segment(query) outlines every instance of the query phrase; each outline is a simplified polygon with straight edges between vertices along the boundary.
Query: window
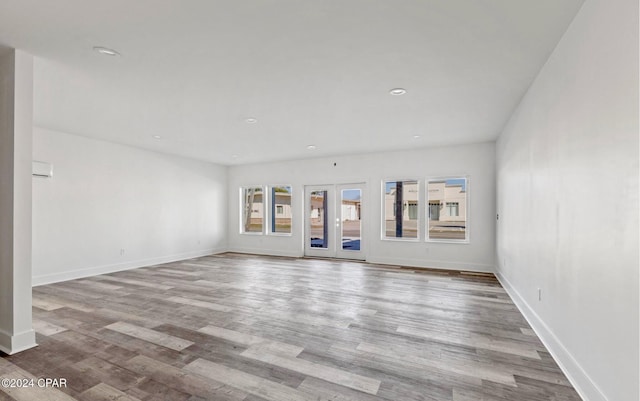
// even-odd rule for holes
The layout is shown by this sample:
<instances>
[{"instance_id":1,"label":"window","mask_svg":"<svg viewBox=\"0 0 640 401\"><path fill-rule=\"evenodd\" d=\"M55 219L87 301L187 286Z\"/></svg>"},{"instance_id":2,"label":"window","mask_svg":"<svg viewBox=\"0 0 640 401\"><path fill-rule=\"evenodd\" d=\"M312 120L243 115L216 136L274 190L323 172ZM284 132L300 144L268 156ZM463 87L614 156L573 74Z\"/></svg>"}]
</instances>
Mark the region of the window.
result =
<instances>
[{"instance_id":1,"label":"window","mask_svg":"<svg viewBox=\"0 0 640 401\"><path fill-rule=\"evenodd\" d=\"M292 218L291 200L292 190L291 186L273 186L271 189L271 233L280 234L291 234Z\"/></svg>"},{"instance_id":2,"label":"window","mask_svg":"<svg viewBox=\"0 0 640 401\"><path fill-rule=\"evenodd\" d=\"M446 203L448 214L451 217L458 217L459 215L459 202L448 202Z\"/></svg>"},{"instance_id":3,"label":"window","mask_svg":"<svg viewBox=\"0 0 640 401\"><path fill-rule=\"evenodd\" d=\"M242 211L241 220L241 233L263 233L264 215L264 206L263 187L243 187L241 190Z\"/></svg>"},{"instance_id":4,"label":"window","mask_svg":"<svg viewBox=\"0 0 640 401\"><path fill-rule=\"evenodd\" d=\"M416 201L409 201L407 202L408 208L408 215L410 220L417 220L418 218L418 202Z\"/></svg>"},{"instance_id":5,"label":"window","mask_svg":"<svg viewBox=\"0 0 640 401\"><path fill-rule=\"evenodd\" d=\"M418 182L414 180L412 181L388 181L384 182L384 207L383 238L397 238L418 239L419 186Z\"/></svg>"},{"instance_id":6,"label":"window","mask_svg":"<svg viewBox=\"0 0 640 401\"><path fill-rule=\"evenodd\" d=\"M435 202L429 201L429 212L428 217L429 215L429 220L435 220L435 221L439 220L440 208L440 202Z\"/></svg>"},{"instance_id":7,"label":"window","mask_svg":"<svg viewBox=\"0 0 640 401\"><path fill-rule=\"evenodd\" d=\"M468 226L467 221L468 199L468 180L465 178L443 178L445 179L429 180L427 184L428 208L428 215L427 240L444 241L464 242L468 241Z\"/></svg>"}]
</instances>

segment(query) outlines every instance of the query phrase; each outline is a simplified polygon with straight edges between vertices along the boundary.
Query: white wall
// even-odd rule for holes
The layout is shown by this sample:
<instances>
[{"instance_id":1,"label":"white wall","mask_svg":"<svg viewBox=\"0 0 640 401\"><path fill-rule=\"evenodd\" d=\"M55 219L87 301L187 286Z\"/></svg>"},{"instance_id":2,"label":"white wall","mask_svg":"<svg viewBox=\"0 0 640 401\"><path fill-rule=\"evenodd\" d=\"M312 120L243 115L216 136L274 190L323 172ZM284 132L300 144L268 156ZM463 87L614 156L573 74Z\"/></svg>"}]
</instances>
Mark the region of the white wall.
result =
<instances>
[{"instance_id":1,"label":"white wall","mask_svg":"<svg viewBox=\"0 0 640 401\"><path fill-rule=\"evenodd\" d=\"M54 169L53 179L33 177L33 284L40 284L209 254L226 250L226 167L63 133L46 130L36 127L34 131L33 159L53 163Z\"/></svg>"},{"instance_id":2,"label":"white wall","mask_svg":"<svg viewBox=\"0 0 640 401\"><path fill-rule=\"evenodd\" d=\"M638 363L638 281L638 146L638 0L587 0L512 117L497 143L498 227L497 245L498 275L526 316L565 370L585 400L638 401ZM542 292L542 300L538 302L538 287Z\"/></svg>"},{"instance_id":3,"label":"white wall","mask_svg":"<svg viewBox=\"0 0 640 401\"><path fill-rule=\"evenodd\" d=\"M493 143L482 143L463 146L432 148L408 151L370 154L229 167L229 218L228 229L229 249L234 251L289 256L300 256L304 255L303 220L303 185L367 182L366 198L363 212L367 243L365 243L367 260L371 262L415 266L490 271L494 270L495 240L495 147ZM385 179L420 179L423 199L425 194L424 179L428 177L459 176L469 175L470 201L470 244L451 244L381 240L381 182ZM292 185L293 233L291 237L239 234L239 187L249 185ZM423 223L426 210L423 204L420 211ZM421 228L423 239L425 231Z\"/></svg>"}]
</instances>

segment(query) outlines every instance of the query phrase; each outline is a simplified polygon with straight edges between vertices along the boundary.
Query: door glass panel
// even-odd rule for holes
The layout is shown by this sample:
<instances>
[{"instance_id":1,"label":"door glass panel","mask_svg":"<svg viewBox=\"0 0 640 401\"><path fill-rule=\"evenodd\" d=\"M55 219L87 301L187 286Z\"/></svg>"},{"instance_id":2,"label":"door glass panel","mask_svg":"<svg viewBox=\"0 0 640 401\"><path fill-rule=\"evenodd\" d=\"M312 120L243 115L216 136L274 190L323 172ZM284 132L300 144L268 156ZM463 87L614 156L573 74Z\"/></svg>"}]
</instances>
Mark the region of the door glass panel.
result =
<instances>
[{"instance_id":1,"label":"door glass panel","mask_svg":"<svg viewBox=\"0 0 640 401\"><path fill-rule=\"evenodd\" d=\"M310 194L310 213L309 217L310 231L310 246L313 248L328 248L328 228L327 199L328 191L324 190L325 191L312 191Z\"/></svg>"},{"instance_id":2,"label":"door glass panel","mask_svg":"<svg viewBox=\"0 0 640 401\"><path fill-rule=\"evenodd\" d=\"M342 250L360 251L361 235L361 189L343 189L341 192L341 204Z\"/></svg>"}]
</instances>

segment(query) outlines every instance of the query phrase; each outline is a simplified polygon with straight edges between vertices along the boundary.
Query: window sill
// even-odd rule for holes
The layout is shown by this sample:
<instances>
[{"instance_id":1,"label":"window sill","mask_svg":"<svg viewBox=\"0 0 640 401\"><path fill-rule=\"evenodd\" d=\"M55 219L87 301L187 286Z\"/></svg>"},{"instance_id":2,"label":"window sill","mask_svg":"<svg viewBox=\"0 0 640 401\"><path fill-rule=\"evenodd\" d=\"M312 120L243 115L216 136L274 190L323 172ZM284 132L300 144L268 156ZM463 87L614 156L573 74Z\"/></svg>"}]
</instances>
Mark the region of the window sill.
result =
<instances>
[{"instance_id":1,"label":"window sill","mask_svg":"<svg viewBox=\"0 0 640 401\"><path fill-rule=\"evenodd\" d=\"M436 243L455 244L470 244L470 242L468 239L464 240L444 239L426 239L425 242L430 243Z\"/></svg>"},{"instance_id":2,"label":"window sill","mask_svg":"<svg viewBox=\"0 0 640 401\"><path fill-rule=\"evenodd\" d=\"M417 238L397 238L390 237L392 238L386 237L381 237L382 242L383 241L398 242L412 242L419 243L421 239Z\"/></svg>"}]
</instances>

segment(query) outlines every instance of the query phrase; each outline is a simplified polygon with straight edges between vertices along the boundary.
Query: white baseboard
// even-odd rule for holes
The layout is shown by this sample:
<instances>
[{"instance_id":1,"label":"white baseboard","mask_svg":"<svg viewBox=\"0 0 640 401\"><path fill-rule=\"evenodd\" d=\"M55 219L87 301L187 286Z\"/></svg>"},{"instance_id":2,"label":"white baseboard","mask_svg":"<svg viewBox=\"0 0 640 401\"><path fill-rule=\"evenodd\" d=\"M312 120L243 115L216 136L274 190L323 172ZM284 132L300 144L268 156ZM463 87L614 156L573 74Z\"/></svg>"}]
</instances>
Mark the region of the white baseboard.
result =
<instances>
[{"instance_id":1,"label":"white baseboard","mask_svg":"<svg viewBox=\"0 0 640 401\"><path fill-rule=\"evenodd\" d=\"M159 264L172 262L226 252L227 249L215 249L208 249L164 256L139 260L125 262L116 264L112 264L62 272L47 275L35 276L32 279L32 285L37 286L76 279L127 270Z\"/></svg>"},{"instance_id":2,"label":"white baseboard","mask_svg":"<svg viewBox=\"0 0 640 401\"><path fill-rule=\"evenodd\" d=\"M500 271L496 271L495 275L501 284L547 349L580 396L585 401L608 401L608 399L602 392L582 367L554 333L529 305L516 289Z\"/></svg>"},{"instance_id":3,"label":"white baseboard","mask_svg":"<svg viewBox=\"0 0 640 401\"><path fill-rule=\"evenodd\" d=\"M291 257L296 258L303 257L305 254L297 251L286 251L275 249L251 248L246 248L230 248L226 251L230 252L257 255L274 256Z\"/></svg>"},{"instance_id":4,"label":"white baseboard","mask_svg":"<svg viewBox=\"0 0 640 401\"><path fill-rule=\"evenodd\" d=\"M11 355L37 346L35 339L35 331L32 329L20 333L11 335L3 330L0 330L0 350L6 354Z\"/></svg>"},{"instance_id":5,"label":"white baseboard","mask_svg":"<svg viewBox=\"0 0 640 401\"><path fill-rule=\"evenodd\" d=\"M486 273L494 273L495 269L493 265L453 262L433 260L409 259L377 257L368 257L366 261L370 263L405 266L410 267L425 268L442 269L447 270L466 271Z\"/></svg>"},{"instance_id":6,"label":"white baseboard","mask_svg":"<svg viewBox=\"0 0 640 401\"><path fill-rule=\"evenodd\" d=\"M466 271L486 273L494 273L495 269L493 265L476 264L460 263L444 261L434 261L430 260L376 257L367 257L365 262L369 263L389 265L402 266L421 268L429 268L460 271ZM228 252L262 255L300 258L305 256L303 251L286 251L275 249L253 248L235 248L231 247Z\"/></svg>"}]
</instances>

